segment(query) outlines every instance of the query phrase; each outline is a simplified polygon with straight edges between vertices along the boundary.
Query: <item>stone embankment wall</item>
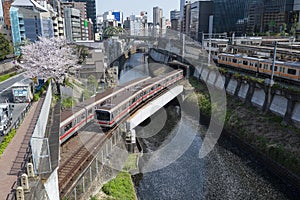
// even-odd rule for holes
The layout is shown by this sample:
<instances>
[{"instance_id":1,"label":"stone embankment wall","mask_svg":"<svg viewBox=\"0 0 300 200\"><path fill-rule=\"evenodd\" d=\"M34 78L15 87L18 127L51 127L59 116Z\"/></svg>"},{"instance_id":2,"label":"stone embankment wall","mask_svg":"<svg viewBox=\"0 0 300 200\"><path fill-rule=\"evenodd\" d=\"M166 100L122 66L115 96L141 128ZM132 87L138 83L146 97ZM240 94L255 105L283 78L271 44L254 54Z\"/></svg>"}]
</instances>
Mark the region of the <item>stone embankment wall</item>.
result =
<instances>
[{"instance_id":1,"label":"stone embankment wall","mask_svg":"<svg viewBox=\"0 0 300 200\"><path fill-rule=\"evenodd\" d=\"M207 84L214 86L221 89L225 89L228 94L235 96L239 98L243 101L247 103L251 104L265 111L270 111L278 115L283 117L284 122L300 127L300 95L299 93L280 88L272 87L269 93L269 87L263 83L259 83L257 80L240 76L235 76L234 74L226 73L218 73L214 68L205 67L201 64L198 66L189 66L194 68L193 76L203 81ZM175 57L164 52L165 51L152 49L149 51L149 55L154 61L164 63L166 64ZM182 62L182 60L179 56L175 58Z\"/></svg>"}]
</instances>

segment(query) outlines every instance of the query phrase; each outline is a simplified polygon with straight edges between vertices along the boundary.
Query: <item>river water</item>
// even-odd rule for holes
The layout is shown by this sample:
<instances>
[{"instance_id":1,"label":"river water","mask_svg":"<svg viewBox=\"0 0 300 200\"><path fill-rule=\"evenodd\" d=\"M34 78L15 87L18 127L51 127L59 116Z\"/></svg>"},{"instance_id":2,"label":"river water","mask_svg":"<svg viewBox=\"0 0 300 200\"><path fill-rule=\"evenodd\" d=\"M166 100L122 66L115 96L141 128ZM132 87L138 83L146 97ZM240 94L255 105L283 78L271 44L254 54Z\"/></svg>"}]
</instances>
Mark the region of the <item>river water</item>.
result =
<instances>
[{"instance_id":1,"label":"river water","mask_svg":"<svg viewBox=\"0 0 300 200\"><path fill-rule=\"evenodd\" d=\"M205 126L199 125L199 122L180 110L176 102L173 102L159 111L148 120L148 122L137 128L136 134L144 148L142 157L139 161L139 166L141 173L132 176L134 181L138 199L201 199L288 199L288 191L284 184L275 178L250 156L240 150L224 138L219 139L219 143L214 148L205 158L199 159L199 150L201 147L203 134L206 130ZM128 80L149 74L141 73L141 67L136 70L129 69L121 76L120 81L125 82ZM141 54L137 54L129 61L132 66L134 64L139 65L143 60Z\"/></svg>"}]
</instances>

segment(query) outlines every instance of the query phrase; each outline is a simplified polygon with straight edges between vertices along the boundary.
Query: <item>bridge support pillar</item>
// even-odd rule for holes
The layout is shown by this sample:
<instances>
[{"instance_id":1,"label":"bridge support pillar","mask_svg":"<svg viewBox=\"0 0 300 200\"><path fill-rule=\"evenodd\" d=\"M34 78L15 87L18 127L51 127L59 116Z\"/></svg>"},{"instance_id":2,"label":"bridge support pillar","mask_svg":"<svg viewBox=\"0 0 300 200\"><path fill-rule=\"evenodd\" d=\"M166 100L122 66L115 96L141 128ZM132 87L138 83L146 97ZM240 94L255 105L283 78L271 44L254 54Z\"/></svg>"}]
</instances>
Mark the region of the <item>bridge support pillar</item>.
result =
<instances>
[{"instance_id":1,"label":"bridge support pillar","mask_svg":"<svg viewBox=\"0 0 300 200\"><path fill-rule=\"evenodd\" d=\"M134 153L136 145L136 134L134 129L127 131L126 134L126 147L129 153Z\"/></svg>"}]
</instances>

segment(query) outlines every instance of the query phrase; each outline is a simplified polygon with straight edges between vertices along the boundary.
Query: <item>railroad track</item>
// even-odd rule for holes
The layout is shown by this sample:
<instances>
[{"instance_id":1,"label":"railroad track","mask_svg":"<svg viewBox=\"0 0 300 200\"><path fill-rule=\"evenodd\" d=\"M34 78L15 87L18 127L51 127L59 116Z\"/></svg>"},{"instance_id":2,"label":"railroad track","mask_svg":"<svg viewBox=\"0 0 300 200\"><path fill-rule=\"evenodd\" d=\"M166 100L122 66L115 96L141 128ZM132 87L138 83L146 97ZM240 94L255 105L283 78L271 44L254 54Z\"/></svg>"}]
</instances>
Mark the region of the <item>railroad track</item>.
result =
<instances>
[{"instance_id":1,"label":"railroad track","mask_svg":"<svg viewBox=\"0 0 300 200\"><path fill-rule=\"evenodd\" d=\"M101 148L105 141L111 137L113 132L116 129L111 129L101 137L97 138L93 137L93 135L84 142L82 144L63 164L59 167L58 172L58 180L60 193L61 197L62 197L68 193L68 189L72 188L72 185L77 182L76 181L82 170L83 170L92 162L94 158L95 152L98 152Z\"/></svg>"}]
</instances>

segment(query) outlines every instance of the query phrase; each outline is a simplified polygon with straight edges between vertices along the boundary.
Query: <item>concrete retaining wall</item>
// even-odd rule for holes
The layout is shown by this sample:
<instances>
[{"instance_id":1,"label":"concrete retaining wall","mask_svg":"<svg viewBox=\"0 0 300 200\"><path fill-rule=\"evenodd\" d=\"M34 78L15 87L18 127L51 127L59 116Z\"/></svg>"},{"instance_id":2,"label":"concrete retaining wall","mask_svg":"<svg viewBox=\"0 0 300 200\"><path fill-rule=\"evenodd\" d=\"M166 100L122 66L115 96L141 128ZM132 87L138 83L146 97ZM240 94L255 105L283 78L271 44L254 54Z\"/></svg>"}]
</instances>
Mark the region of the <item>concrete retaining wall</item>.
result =
<instances>
[{"instance_id":1,"label":"concrete retaining wall","mask_svg":"<svg viewBox=\"0 0 300 200\"><path fill-rule=\"evenodd\" d=\"M226 90L228 93L233 95L235 93L237 86L238 83L237 82L235 79L231 79L229 82L228 86L227 86Z\"/></svg>"},{"instance_id":2,"label":"concrete retaining wall","mask_svg":"<svg viewBox=\"0 0 300 200\"><path fill-rule=\"evenodd\" d=\"M270 105L267 104L268 94L264 84L252 83L252 85L250 81L241 80L240 79L241 83L238 82L237 78L233 77L226 77L222 74L219 74L212 70L202 66L195 66L195 71L193 76L203 81L220 89L223 89L225 85L227 93L231 95L235 95L256 106L262 109L268 109L272 112L283 117L284 120L291 121L295 122L296 125L300 127L300 98L295 94L290 94L289 91L272 88L271 94L274 94L272 101ZM163 60L170 59L169 55L159 52L159 57L157 58L161 61ZM152 54L155 55L156 49L150 49L153 51ZM291 96L288 99L287 96ZM165 58L162 58L163 55Z\"/></svg>"},{"instance_id":3,"label":"concrete retaining wall","mask_svg":"<svg viewBox=\"0 0 300 200\"><path fill-rule=\"evenodd\" d=\"M254 94L253 95L251 99L251 102L255 105L260 106L258 107L263 107L265 100L265 93L263 89L255 88Z\"/></svg>"},{"instance_id":4,"label":"concrete retaining wall","mask_svg":"<svg viewBox=\"0 0 300 200\"><path fill-rule=\"evenodd\" d=\"M224 89L225 85L225 76L219 75L216 80L215 85L216 87L220 89Z\"/></svg>"},{"instance_id":5,"label":"concrete retaining wall","mask_svg":"<svg viewBox=\"0 0 300 200\"><path fill-rule=\"evenodd\" d=\"M300 102L297 102L295 105L292 115L291 119L295 121L296 122L300 123Z\"/></svg>"},{"instance_id":6,"label":"concrete retaining wall","mask_svg":"<svg viewBox=\"0 0 300 200\"><path fill-rule=\"evenodd\" d=\"M288 99L282 96L276 95L274 95L272 103L270 107L270 110L277 114L280 114L278 115L284 116L286 113L287 109Z\"/></svg>"},{"instance_id":7,"label":"concrete retaining wall","mask_svg":"<svg viewBox=\"0 0 300 200\"><path fill-rule=\"evenodd\" d=\"M244 99L246 98L247 93L249 89L249 85L244 83L242 83L240 89L238 93L238 96Z\"/></svg>"}]
</instances>

